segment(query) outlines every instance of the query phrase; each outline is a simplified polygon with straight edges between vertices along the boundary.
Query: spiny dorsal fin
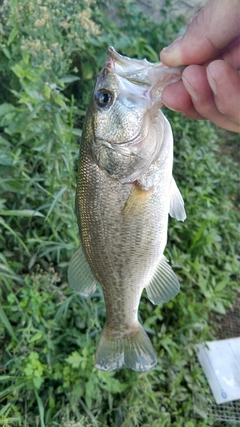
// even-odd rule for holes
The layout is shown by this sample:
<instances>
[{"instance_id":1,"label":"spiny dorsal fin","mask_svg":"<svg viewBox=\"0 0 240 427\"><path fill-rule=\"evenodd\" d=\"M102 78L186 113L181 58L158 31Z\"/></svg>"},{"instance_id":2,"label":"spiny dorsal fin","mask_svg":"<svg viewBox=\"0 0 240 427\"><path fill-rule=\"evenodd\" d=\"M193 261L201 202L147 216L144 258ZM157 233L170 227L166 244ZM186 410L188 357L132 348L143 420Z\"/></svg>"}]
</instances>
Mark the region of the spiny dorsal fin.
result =
<instances>
[{"instance_id":1,"label":"spiny dorsal fin","mask_svg":"<svg viewBox=\"0 0 240 427\"><path fill-rule=\"evenodd\" d=\"M186 213L184 207L184 202L180 192L173 177L172 178L170 186L170 204L169 213L171 217L175 218L180 221L184 221L186 218Z\"/></svg>"},{"instance_id":2,"label":"spiny dorsal fin","mask_svg":"<svg viewBox=\"0 0 240 427\"><path fill-rule=\"evenodd\" d=\"M173 271L166 258L163 256L152 279L148 286L146 288L147 294L150 301L154 304L165 303L172 299L178 293L180 288L179 283L177 277Z\"/></svg>"},{"instance_id":3,"label":"spiny dorsal fin","mask_svg":"<svg viewBox=\"0 0 240 427\"><path fill-rule=\"evenodd\" d=\"M77 250L73 256L70 262L68 270L68 278L70 286L77 292L82 296L86 298L90 297L95 291L98 283L91 270L84 252L81 243Z\"/></svg>"}]
</instances>

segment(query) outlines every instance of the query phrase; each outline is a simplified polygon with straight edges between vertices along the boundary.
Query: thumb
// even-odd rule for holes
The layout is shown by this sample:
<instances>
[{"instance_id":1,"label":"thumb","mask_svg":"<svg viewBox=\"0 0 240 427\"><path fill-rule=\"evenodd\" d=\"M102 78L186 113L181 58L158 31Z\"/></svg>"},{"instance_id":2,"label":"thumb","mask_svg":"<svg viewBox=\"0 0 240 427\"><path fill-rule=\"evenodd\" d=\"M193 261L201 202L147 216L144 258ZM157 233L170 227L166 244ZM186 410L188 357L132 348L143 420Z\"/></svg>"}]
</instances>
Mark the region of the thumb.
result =
<instances>
[{"instance_id":1,"label":"thumb","mask_svg":"<svg viewBox=\"0 0 240 427\"><path fill-rule=\"evenodd\" d=\"M185 34L181 37L177 39L168 47L163 49L160 54L161 61L166 65L172 67L181 65L198 64L202 64L219 56L220 52L236 39L239 35L240 9L240 0L212 0L198 13L189 26Z\"/></svg>"}]
</instances>

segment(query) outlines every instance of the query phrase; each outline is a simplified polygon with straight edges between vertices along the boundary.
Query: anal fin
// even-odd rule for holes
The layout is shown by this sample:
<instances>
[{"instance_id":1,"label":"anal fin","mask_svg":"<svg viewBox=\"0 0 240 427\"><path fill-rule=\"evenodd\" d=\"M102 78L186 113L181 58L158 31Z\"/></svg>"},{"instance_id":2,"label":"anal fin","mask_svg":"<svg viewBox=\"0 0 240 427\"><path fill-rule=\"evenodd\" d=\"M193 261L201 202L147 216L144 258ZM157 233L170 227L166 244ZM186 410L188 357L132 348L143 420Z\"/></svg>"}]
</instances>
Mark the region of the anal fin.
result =
<instances>
[{"instance_id":1,"label":"anal fin","mask_svg":"<svg viewBox=\"0 0 240 427\"><path fill-rule=\"evenodd\" d=\"M154 304L158 304L167 302L177 295L180 288L179 283L177 277L173 271L166 258L163 256L152 279L146 289L149 300Z\"/></svg>"},{"instance_id":2,"label":"anal fin","mask_svg":"<svg viewBox=\"0 0 240 427\"><path fill-rule=\"evenodd\" d=\"M91 270L81 244L80 245L77 250L73 256L70 262L68 270L68 278L70 286L77 292L82 296L86 298L90 297L95 291L98 283L96 279Z\"/></svg>"}]
</instances>

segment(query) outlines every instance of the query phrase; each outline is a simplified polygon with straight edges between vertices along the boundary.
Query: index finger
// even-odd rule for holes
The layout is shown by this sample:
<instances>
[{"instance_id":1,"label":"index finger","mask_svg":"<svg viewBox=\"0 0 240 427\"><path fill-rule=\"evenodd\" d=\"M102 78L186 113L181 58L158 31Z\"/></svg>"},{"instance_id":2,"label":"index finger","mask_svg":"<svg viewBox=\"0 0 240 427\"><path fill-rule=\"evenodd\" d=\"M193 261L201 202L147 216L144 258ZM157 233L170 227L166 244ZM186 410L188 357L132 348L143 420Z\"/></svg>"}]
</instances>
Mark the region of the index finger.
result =
<instances>
[{"instance_id":1,"label":"index finger","mask_svg":"<svg viewBox=\"0 0 240 427\"><path fill-rule=\"evenodd\" d=\"M184 35L167 48L164 48L160 54L161 61L166 65L172 67L181 65L202 64L217 57L221 52L225 48L239 36L240 30L240 0L213 0L197 14L189 26Z\"/></svg>"}]
</instances>

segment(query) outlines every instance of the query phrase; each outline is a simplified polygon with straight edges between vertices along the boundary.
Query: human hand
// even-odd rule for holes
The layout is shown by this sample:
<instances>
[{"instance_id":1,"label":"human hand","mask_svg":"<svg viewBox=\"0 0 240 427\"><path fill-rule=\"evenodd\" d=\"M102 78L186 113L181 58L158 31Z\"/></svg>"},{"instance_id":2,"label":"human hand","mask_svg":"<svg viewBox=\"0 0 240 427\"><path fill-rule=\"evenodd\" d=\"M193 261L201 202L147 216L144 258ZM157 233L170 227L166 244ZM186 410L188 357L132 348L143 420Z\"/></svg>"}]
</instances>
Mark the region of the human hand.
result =
<instances>
[{"instance_id":1,"label":"human hand","mask_svg":"<svg viewBox=\"0 0 240 427\"><path fill-rule=\"evenodd\" d=\"M184 35L176 40L168 47L163 49L160 54L161 62L170 67L186 65L182 75L182 81L167 86L162 93L162 101L170 109L180 112L191 119L207 119L222 128L235 132L240 132L240 5L240 0L211 0L192 21Z\"/></svg>"}]
</instances>

